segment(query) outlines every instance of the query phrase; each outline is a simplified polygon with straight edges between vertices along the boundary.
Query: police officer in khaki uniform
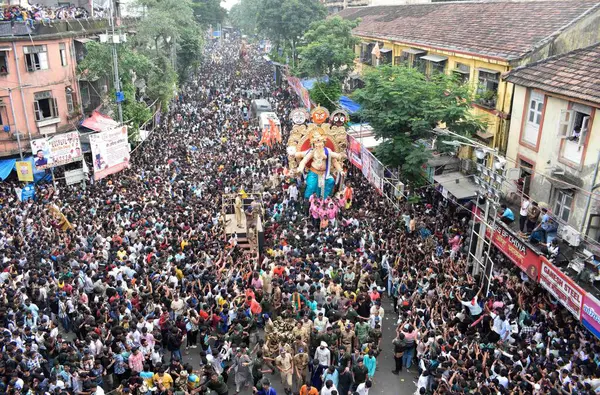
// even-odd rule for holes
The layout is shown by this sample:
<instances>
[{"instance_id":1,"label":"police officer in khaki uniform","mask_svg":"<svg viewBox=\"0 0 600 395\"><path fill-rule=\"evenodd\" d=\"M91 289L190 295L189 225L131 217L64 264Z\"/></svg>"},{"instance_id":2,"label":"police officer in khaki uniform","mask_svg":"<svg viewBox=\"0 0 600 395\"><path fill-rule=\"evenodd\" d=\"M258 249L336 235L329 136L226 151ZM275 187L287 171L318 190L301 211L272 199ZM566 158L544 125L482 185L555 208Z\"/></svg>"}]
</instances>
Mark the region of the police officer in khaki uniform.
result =
<instances>
[{"instance_id":1,"label":"police officer in khaki uniform","mask_svg":"<svg viewBox=\"0 0 600 395\"><path fill-rule=\"evenodd\" d=\"M297 387L300 388L304 385L308 383L308 373L309 355L305 352L305 348L299 348L297 352L294 356L294 367L295 373L297 380Z\"/></svg>"}]
</instances>

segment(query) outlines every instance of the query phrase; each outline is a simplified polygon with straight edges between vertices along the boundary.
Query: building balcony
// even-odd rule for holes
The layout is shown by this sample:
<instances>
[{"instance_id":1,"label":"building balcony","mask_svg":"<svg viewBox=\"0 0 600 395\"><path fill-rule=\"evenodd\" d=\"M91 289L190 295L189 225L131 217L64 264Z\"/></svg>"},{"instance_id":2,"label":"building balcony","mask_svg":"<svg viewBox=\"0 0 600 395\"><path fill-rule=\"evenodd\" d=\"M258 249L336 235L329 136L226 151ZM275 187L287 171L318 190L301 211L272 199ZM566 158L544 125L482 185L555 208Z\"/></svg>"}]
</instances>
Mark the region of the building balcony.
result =
<instances>
[{"instance_id":1,"label":"building balcony","mask_svg":"<svg viewBox=\"0 0 600 395\"><path fill-rule=\"evenodd\" d=\"M109 28L109 19L103 18L86 18L88 19L55 20L51 23L44 23L35 21L31 22L9 21L0 21L0 38L7 37L56 35L63 35L67 33L86 33L104 31ZM121 18L121 26L131 26L136 22L137 18Z\"/></svg>"}]
</instances>

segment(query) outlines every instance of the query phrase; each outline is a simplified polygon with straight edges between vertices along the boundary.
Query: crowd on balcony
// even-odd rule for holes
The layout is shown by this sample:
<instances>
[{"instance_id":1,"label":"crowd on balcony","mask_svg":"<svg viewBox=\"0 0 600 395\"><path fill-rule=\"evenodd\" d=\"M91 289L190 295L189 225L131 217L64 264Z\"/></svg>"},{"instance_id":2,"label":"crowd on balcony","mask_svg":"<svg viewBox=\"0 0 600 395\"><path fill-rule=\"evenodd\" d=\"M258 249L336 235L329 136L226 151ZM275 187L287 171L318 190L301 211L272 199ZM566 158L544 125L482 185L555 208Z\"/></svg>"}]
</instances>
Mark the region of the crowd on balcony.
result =
<instances>
[{"instance_id":1,"label":"crowd on balcony","mask_svg":"<svg viewBox=\"0 0 600 395\"><path fill-rule=\"evenodd\" d=\"M73 6L57 6L55 7L35 4L27 7L18 6L18 5L5 6L2 10L0 17L0 21L28 22L32 23L36 22L45 24L49 24L54 21L65 20L84 19L90 17L89 13L85 8ZM93 11L93 17L104 17L106 13L104 9L95 7Z\"/></svg>"}]
</instances>

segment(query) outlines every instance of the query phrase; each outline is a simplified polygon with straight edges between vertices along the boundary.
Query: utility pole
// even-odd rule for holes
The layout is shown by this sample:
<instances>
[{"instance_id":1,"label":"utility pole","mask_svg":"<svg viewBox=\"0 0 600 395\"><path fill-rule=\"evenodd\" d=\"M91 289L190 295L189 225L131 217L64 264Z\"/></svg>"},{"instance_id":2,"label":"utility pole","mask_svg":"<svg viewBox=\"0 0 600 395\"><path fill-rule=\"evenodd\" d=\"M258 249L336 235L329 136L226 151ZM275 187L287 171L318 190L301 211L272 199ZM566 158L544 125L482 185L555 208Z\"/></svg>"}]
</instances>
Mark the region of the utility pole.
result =
<instances>
[{"instance_id":1,"label":"utility pole","mask_svg":"<svg viewBox=\"0 0 600 395\"><path fill-rule=\"evenodd\" d=\"M114 76L114 83L116 94L116 100L118 108L119 124L122 125L123 121L122 103L123 99L123 94L121 90L120 78L119 77L118 60L117 43L120 43L121 39L120 34L118 39L114 39L117 37L115 30L115 18L118 16L116 15L115 2L117 0L111 0L111 6L110 25L111 29L112 49L113 64Z\"/></svg>"}]
</instances>

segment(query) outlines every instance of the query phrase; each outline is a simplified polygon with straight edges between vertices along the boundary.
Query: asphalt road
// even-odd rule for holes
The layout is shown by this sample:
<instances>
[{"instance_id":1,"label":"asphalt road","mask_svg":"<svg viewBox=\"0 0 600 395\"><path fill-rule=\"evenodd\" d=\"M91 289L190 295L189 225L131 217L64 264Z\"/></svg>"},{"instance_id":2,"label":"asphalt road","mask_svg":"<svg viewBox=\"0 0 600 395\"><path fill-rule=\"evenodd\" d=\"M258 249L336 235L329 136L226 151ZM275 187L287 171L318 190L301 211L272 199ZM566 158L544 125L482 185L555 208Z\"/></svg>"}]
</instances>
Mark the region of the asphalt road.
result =
<instances>
[{"instance_id":1,"label":"asphalt road","mask_svg":"<svg viewBox=\"0 0 600 395\"><path fill-rule=\"evenodd\" d=\"M392 341L395 335L395 329L396 315L391 304L386 300L383 304L385 311L383 330L382 351L377 360L377 369L374 379L373 386L368 395L405 395L414 394L416 387L416 368L413 364L410 374L404 370L400 375L395 375L391 372L394 368L393 349ZM196 368L199 363L199 349L190 349L188 354L182 349L183 363L190 363ZM268 374L266 375L270 380L272 385L279 395L285 394L279 375L272 375ZM233 380L233 371L229 378L230 395L235 393L235 386ZM252 394L252 388L246 388L239 393L242 395L248 395Z\"/></svg>"}]
</instances>

